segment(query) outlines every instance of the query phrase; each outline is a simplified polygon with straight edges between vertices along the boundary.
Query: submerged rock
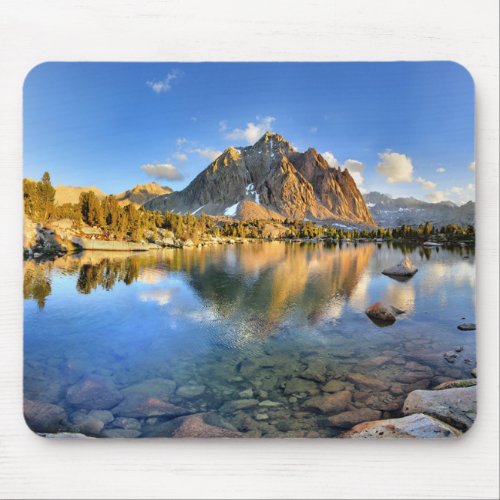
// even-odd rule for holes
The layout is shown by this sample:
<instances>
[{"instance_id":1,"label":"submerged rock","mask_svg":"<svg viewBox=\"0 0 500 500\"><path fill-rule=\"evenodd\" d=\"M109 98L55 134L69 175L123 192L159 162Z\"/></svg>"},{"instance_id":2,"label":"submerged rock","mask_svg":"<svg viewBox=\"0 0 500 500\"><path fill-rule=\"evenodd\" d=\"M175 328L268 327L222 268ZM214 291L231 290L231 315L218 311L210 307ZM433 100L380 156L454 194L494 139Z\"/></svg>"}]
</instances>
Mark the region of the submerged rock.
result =
<instances>
[{"instance_id":1,"label":"submerged rock","mask_svg":"<svg viewBox=\"0 0 500 500\"><path fill-rule=\"evenodd\" d=\"M359 424L341 435L342 438L368 438L372 439L397 438L440 438L459 437L462 433L457 429L437 419L427 415L421 414L414 414L407 417L392 419L372 421Z\"/></svg>"},{"instance_id":2,"label":"submerged rock","mask_svg":"<svg viewBox=\"0 0 500 500\"><path fill-rule=\"evenodd\" d=\"M326 381L326 362L321 359L314 359L308 362L307 367L300 375L300 377L306 379L311 380L322 383Z\"/></svg>"},{"instance_id":3,"label":"submerged rock","mask_svg":"<svg viewBox=\"0 0 500 500\"><path fill-rule=\"evenodd\" d=\"M242 399L238 400L234 400L225 402L218 410L224 413L229 413L244 409L251 408L257 406L260 402L256 399Z\"/></svg>"},{"instance_id":4,"label":"submerged rock","mask_svg":"<svg viewBox=\"0 0 500 500\"><path fill-rule=\"evenodd\" d=\"M323 413L339 413L345 410L347 406L352 400L352 393L348 391L341 391L336 393L318 396L306 400L303 405L306 409L318 410Z\"/></svg>"},{"instance_id":5,"label":"submerged rock","mask_svg":"<svg viewBox=\"0 0 500 500\"><path fill-rule=\"evenodd\" d=\"M115 428L111 429L105 429L101 434L101 436L109 438L136 438L140 436L141 432L137 430L133 429Z\"/></svg>"},{"instance_id":6,"label":"submerged rock","mask_svg":"<svg viewBox=\"0 0 500 500\"><path fill-rule=\"evenodd\" d=\"M72 416L72 420L74 424L74 430L87 435L97 435L101 432L105 425L103 421L93 416L79 413Z\"/></svg>"},{"instance_id":7,"label":"submerged rock","mask_svg":"<svg viewBox=\"0 0 500 500\"><path fill-rule=\"evenodd\" d=\"M286 382L284 390L285 395L299 394L304 393L313 394L319 392L316 383L312 381L299 378L292 378Z\"/></svg>"},{"instance_id":8,"label":"submerged rock","mask_svg":"<svg viewBox=\"0 0 500 500\"><path fill-rule=\"evenodd\" d=\"M462 331L471 331L476 330L476 324L474 323L465 323L458 325L457 328Z\"/></svg>"},{"instance_id":9,"label":"submerged rock","mask_svg":"<svg viewBox=\"0 0 500 500\"><path fill-rule=\"evenodd\" d=\"M29 428L38 433L56 433L67 429L67 415L63 408L58 405L25 399L23 404L24 418Z\"/></svg>"},{"instance_id":10,"label":"submerged rock","mask_svg":"<svg viewBox=\"0 0 500 500\"><path fill-rule=\"evenodd\" d=\"M77 407L90 410L95 409L102 409L106 410L115 406L123 399L123 395L118 390L110 379L99 376L93 375L84 378L75 384L69 387L66 394L66 398L69 403Z\"/></svg>"},{"instance_id":11,"label":"submerged rock","mask_svg":"<svg viewBox=\"0 0 500 500\"><path fill-rule=\"evenodd\" d=\"M179 387L176 392L176 396L188 399L197 397L204 393L207 387L203 385L185 385Z\"/></svg>"},{"instance_id":12,"label":"submerged rock","mask_svg":"<svg viewBox=\"0 0 500 500\"><path fill-rule=\"evenodd\" d=\"M367 308L365 312L367 316L380 326L383 326L393 324L396 320L396 316L405 312L393 306L380 302L376 302Z\"/></svg>"},{"instance_id":13,"label":"submerged rock","mask_svg":"<svg viewBox=\"0 0 500 500\"><path fill-rule=\"evenodd\" d=\"M397 265L387 268L382 271L382 274L390 276L403 277L410 277L414 275L418 270L413 264L409 257L405 256Z\"/></svg>"},{"instance_id":14,"label":"submerged rock","mask_svg":"<svg viewBox=\"0 0 500 500\"><path fill-rule=\"evenodd\" d=\"M440 384L436 386L433 390L440 390L453 388L468 387L474 386L477 384L477 380L473 378L474 379L467 379L447 381Z\"/></svg>"},{"instance_id":15,"label":"submerged rock","mask_svg":"<svg viewBox=\"0 0 500 500\"><path fill-rule=\"evenodd\" d=\"M349 428L357 424L364 422L376 420L380 419L382 415L381 411L368 408L359 409L343 412L328 418L329 423L334 427Z\"/></svg>"},{"instance_id":16,"label":"submerged rock","mask_svg":"<svg viewBox=\"0 0 500 500\"><path fill-rule=\"evenodd\" d=\"M139 418L143 418L160 416L173 417L189 414L191 411L160 399L152 396L149 397L145 395L137 393L134 393L129 395L117 406L112 409L113 414L116 416Z\"/></svg>"},{"instance_id":17,"label":"submerged rock","mask_svg":"<svg viewBox=\"0 0 500 500\"><path fill-rule=\"evenodd\" d=\"M346 382L339 381L334 379L335 380L331 380L321 387L322 391L329 393L334 393L342 391L346 388Z\"/></svg>"},{"instance_id":18,"label":"submerged rock","mask_svg":"<svg viewBox=\"0 0 500 500\"><path fill-rule=\"evenodd\" d=\"M122 392L125 396L133 394L142 394L145 396L152 396L164 400L168 400L175 390L177 385L173 380L161 378L154 378L152 379L148 379L136 384L129 386L122 390Z\"/></svg>"},{"instance_id":19,"label":"submerged rock","mask_svg":"<svg viewBox=\"0 0 500 500\"><path fill-rule=\"evenodd\" d=\"M351 373L346 376L346 379L353 383L362 390L384 391L388 390L389 386L384 382L364 375L359 373Z\"/></svg>"},{"instance_id":20,"label":"submerged rock","mask_svg":"<svg viewBox=\"0 0 500 500\"><path fill-rule=\"evenodd\" d=\"M424 413L439 419L464 431L470 428L476 418L477 406L477 398L476 385L471 387L446 389L435 391L418 390L409 394L404 403L403 408L403 414L408 415L419 413Z\"/></svg>"}]
</instances>

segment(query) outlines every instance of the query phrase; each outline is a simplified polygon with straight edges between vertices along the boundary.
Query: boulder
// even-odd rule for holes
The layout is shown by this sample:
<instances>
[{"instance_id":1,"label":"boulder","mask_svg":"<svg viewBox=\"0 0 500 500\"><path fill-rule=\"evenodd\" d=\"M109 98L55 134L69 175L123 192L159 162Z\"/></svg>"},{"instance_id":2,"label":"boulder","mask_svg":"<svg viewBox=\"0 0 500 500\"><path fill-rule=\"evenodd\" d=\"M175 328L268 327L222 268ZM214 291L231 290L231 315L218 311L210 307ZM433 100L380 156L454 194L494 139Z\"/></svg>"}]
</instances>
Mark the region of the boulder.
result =
<instances>
[{"instance_id":1,"label":"boulder","mask_svg":"<svg viewBox=\"0 0 500 500\"><path fill-rule=\"evenodd\" d=\"M401 262L394 266L387 268L382 271L382 274L390 276L403 277L410 277L414 275L418 270L411 261L409 257L405 256L401 261Z\"/></svg>"},{"instance_id":2,"label":"boulder","mask_svg":"<svg viewBox=\"0 0 500 500\"><path fill-rule=\"evenodd\" d=\"M28 427L35 432L44 433L56 433L67 429L67 415L64 409L58 405L25 399L23 405L24 417Z\"/></svg>"},{"instance_id":3,"label":"boulder","mask_svg":"<svg viewBox=\"0 0 500 500\"><path fill-rule=\"evenodd\" d=\"M342 438L372 439L399 438L440 438L459 437L462 433L457 429L437 419L427 415L421 414L415 414L401 418L373 421L359 424L341 435Z\"/></svg>"},{"instance_id":4,"label":"boulder","mask_svg":"<svg viewBox=\"0 0 500 500\"><path fill-rule=\"evenodd\" d=\"M379 391L384 391L388 390L389 386L384 382L364 375L359 373L351 373L346 375L346 379L355 384L358 388L362 390Z\"/></svg>"},{"instance_id":5,"label":"boulder","mask_svg":"<svg viewBox=\"0 0 500 500\"><path fill-rule=\"evenodd\" d=\"M106 410L114 407L123 400L123 396L110 379L99 376L94 375L85 377L75 384L69 387L66 394L66 398L69 403L77 407L90 410L97 409L102 409Z\"/></svg>"},{"instance_id":6,"label":"boulder","mask_svg":"<svg viewBox=\"0 0 500 500\"><path fill-rule=\"evenodd\" d=\"M103 421L93 416L81 414L76 414L72 419L74 426L74 430L75 430L86 435L97 435L101 432L105 425Z\"/></svg>"},{"instance_id":7,"label":"boulder","mask_svg":"<svg viewBox=\"0 0 500 500\"><path fill-rule=\"evenodd\" d=\"M359 409L343 412L328 418L329 423L334 427L349 428L357 424L364 422L376 420L380 419L382 415L382 411L375 410L368 408Z\"/></svg>"},{"instance_id":8,"label":"boulder","mask_svg":"<svg viewBox=\"0 0 500 500\"><path fill-rule=\"evenodd\" d=\"M110 411L106 410L93 410L88 413L89 417L93 417L101 421L105 424L107 424L113 421L114 417L112 413Z\"/></svg>"},{"instance_id":9,"label":"boulder","mask_svg":"<svg viewBox=\"0 0 500 500\"><path fill-rule=\"evenodd\" d=\"M457 328L462 331L471 331L476 330L476 324L474 323L465 323L458 325Z\"/></svg>"},{"instance_id":10,"label":"boulder","mask_svg":"<svg viewBox=\"0 0 500 500\"><path fill-rule=\"evenodd\" d=\"M316 396L305 401L303 405L304 408L319 411L326 414L339 413L345 410L347 406L352 400L352 393L349 391L341 391L336 393Z\"/></svg>"},{"instance_id":11,"label":"boulder","mask_svg":"<svg viewBox=\"0 0 500 500\"><path fill-rule=\"evenodd\" d=\"M365 312L367 316L379 326L384 326L392 324L396 321L396 315L404 313L405 312L393 306L380 302L376 302L367 308Z\"/></svg>"},{"instance_id":12,"label":"boulder","mask_svg":"<svg viewBox=\"0 0 500 500\"><path fill-rule=\"evenodd\" d=\"M403 406L403 414L408 415L419 413L424 413L439 419L463 431L465 431L470 428L476 418L477 406L477 396L476 385L471 387L446 389L435 391L419 390L411 392L406 399Z\"/></svg>"}]
</instances>

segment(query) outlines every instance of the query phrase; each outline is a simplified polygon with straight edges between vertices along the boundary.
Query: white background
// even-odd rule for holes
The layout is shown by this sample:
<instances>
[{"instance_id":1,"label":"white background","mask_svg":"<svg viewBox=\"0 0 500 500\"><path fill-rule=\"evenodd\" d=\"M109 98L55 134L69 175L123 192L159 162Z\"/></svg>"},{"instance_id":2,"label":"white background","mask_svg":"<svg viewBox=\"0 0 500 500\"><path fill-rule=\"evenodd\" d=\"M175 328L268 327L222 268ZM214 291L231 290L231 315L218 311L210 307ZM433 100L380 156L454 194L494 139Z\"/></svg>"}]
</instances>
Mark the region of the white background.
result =
<instances>
[{"instance_id":1,"label":"white background","mask_svg":"<svg viewBox=\"0 0 500 500\"><path fill-rule=\"evenodd\" d=\"M293 1L254 0L166 1L2 0L0 9L0 205L2 253L0 267L0 498L177 498L210 497L281 498L498 498L498 180L498 0L381 0ZM43 61L137 61L322 60L439 60L452 59L468 67L477 85L477 205L479 410L478 422L462 440L446 442L363 442L324 440L142 441L60 441L39 439L26 428L21 415L22 397L22 207L22 80L31 67Z\"/></svg>"}]
</instances>

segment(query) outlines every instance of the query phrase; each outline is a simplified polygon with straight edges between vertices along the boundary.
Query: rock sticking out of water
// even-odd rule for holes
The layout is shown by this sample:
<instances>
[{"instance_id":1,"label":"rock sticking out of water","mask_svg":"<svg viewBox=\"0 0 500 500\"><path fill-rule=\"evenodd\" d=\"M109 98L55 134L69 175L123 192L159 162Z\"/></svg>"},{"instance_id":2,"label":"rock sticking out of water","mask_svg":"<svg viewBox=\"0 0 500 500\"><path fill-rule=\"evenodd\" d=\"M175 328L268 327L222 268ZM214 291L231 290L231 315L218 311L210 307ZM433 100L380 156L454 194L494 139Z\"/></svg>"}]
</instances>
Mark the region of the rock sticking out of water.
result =
<instances>
[{"instance_id":1,"label":"rock sticking out of water","mask_svg":"<svg viewBox=\"0 0 500 500\"><path fill-rule=\"evenodd\" d=\"M413 264L409 257L405 256L397 265L387 268L382 271L382 274L390 276L401 277L410 277L414 275L418 270Z\"/></svg>"},{"instance_id":2,"label":"rock sticking out of water","mask_svg":"<svg viewBox=\"0 0 500 500\"><path fill-rule=\"evenodd\" d=\"M396 321L396 316L405 312L391 305L385 304L381 302L376 302L367 308L365 312L369 318L379 326L384 326L392 324Z\"/></svg>"},{"instance_id":3,"label":"rock sticking out of water","mask_svg":"<svg viewBox=\"0 0 500 500\"><path fill-rule=\"evenodd\" d=\"M459 325L458 324L457 328L462 331L471 331L476 330L476 324L474 323L463 323Z\"/></svg>"},{"instance_id":4,"label":"rock sticking out of water","mask_svg":"<svg viewBox=\"0 0 500 500\"><path fill-rule=\"evenodd\" d=\"M442 438L457 437L461 435L461 432L449 425L433 417L420 413L401 418L373 421L359 424L341 435L342 438L372 439L399 438Z\"/></svg>"}]
</instances>

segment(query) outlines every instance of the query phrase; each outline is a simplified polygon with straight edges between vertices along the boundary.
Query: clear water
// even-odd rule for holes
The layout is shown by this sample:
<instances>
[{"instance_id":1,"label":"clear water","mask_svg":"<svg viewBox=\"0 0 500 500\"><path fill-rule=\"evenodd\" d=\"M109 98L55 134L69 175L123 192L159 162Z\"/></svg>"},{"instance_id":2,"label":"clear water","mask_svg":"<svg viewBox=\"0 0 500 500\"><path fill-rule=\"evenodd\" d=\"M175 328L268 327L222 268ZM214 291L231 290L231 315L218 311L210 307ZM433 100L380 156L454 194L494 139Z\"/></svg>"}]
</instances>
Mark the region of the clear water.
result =
<instances>
[{"instance_id":1,"label":"clear water","mask_svg":"<svg viewBox=\"0 0 500 500\"><path fill-rule=\"evenodd\" d=\"M88 252L43 263L25 262L25 317L24 330L25 398L61 405L69 415L68 430L72 430L72 416L82 408L69 402L66 396L68 388L89 375L97 375L114 384L119 391L142 382L160 378L176 382L169 401L191 413L205 412L216 425L234 429L248 436L278 437L336 436L343 430L329 425L324 414L305 403L331 379L345 382L353 397L347 409L370 407L382 410L382 418L398 416L406 393L416 388L431 387L444 380L470 378L470 371L475 365L475 333L458 331L457 324L474 321L474 255L472 249L407 247L369 243L339 245L270 242L239 245L223 245L193 249L169 249L142 253ZM405 311L392 326L377 327L363 312L375 301L385 301ZM136 416L139 436L170 435L166 425L172 416ZM408 281L402 283L381 274L381 270L399 262L406 253L420 271ZM311 371L320 372L309 393L284 391L289 380L306 375ZM348 379L353 372L385 382L392 391L362 388ZM425 365L426 377L415 384L397 381L402 375L414 372L414 364ZM226 402L241 399L269 400L280 404L269 408L254 402L252 407L237 409ZM454 363L447 363L442 354L463 345ZM383 355L387 360L378 366L366 361ZM115 427L117 423L109 422L102 431Z\"/></svg>"}]
</instances>

